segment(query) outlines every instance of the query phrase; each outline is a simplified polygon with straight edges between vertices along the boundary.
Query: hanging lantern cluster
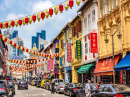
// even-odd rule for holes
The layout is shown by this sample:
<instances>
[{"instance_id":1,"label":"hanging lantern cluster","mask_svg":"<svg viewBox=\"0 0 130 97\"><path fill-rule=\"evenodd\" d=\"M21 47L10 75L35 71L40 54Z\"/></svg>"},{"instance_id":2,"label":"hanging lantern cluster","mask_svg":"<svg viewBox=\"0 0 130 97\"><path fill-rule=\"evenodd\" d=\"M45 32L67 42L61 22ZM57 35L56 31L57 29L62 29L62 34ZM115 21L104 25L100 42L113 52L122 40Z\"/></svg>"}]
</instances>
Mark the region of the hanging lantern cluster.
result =
<instances>
[{"instance_id":1,"label":"hanging lantern cluster","mask_svg":"<svg viewBox=\"0 0 130 97\"><path fill-rule=\"evenodd\" d=\"M0 35L0 39L3 39L4 42L6 42L12 46L23 51L24 53L25 51L30 54L31 53L34 55L45 57L50 57L51 55L51 58L60 56L61 53L51 54L47 54L34 51L32 51L16 43L15 44L12 40L6 39L8 38L4 36L3 37L1 33Z\"/></svg>"},{"instance_id":2,"label":"hanging lantern cluster","mask_svg":"<svg viewBox=\"0 0 130 97\"><path fill-rule=\"evenodd\" d=\"M35 60L28 61L26 60L27 61L22 60L10 59L8 59L9 62L16 63L20 63L18 64L23 63L32 63L43 62L44 60L45 59L41 59L37 60L39 59Z\"/></svg>"},{"instance_id":3,"label":"hanging lantern cluster","mask_svg":"<svg viewBox=\"0 0 130 97\"><path fill-rule=\"evenodd\" d=\"M63 4L58 5L60 6L56 6L53 8L51 8L42 12L35 14L34 15L19 19L6 22L4 22L0 23L0 27L1 29L13 27L16 26L17 28L19 24L19 26L24 25L26 24L27 26L29 22L30 25L31 24L33 20L33 23L35 23L37 19L39 23L41 18L42 20L46 17L47 19L49 16L52 17L54 11L55 15L57 15L59 11L62 13L65 7L66 12L70 6L70 8L71 10L74 5L74 1L73 0L69 0L69 2L67 1L64 2L64 7ZM77 5L79 6L81 2L81 0L76 0ZM82 0L83 4L85 1L86 0Z\"/></svg>"}]
</instances>

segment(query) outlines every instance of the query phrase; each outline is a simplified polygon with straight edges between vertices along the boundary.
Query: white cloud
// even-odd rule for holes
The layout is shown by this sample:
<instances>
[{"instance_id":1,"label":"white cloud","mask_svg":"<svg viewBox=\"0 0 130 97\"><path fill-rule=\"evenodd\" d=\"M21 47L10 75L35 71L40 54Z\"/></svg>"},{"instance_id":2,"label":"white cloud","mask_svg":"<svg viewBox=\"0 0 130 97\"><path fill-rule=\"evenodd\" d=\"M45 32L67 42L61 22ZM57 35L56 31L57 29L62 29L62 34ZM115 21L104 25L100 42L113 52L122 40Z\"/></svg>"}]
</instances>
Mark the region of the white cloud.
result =
<instances>
[{"instance_id":1,"label":"white cloud","mask_svg":"<svg viewBox=\"0 0 130 97\"><path fill-rule=\"evenodd\" d=\"M8 14L8 15L6 19L7 20L12 20L17 19L25 16L22 14L20 14L16 15L15 13L12 13Z\"/></svg>"},{"instance_id":2,"label":"white cloud","mask_svg":"<svg viewBox=\"0 0 130 97\"><path fill-rule=\"evenodd\" d=\"M47 0L48 1L42 1L36 2L33 4L32 13L34 13L42 11L49 8L53 6L52 2Z\"/></svg>"}]
</instances>

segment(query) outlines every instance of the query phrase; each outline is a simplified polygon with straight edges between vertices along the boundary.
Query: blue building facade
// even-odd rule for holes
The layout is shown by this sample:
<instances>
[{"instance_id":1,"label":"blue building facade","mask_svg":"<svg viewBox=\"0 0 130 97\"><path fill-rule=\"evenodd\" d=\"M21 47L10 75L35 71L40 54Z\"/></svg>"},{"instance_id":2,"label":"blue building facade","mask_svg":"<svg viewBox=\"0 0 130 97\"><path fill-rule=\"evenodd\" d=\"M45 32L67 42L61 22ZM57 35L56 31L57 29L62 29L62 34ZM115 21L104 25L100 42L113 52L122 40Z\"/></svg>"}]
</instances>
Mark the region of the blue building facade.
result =
<instances>
[{"instance_id":1,"label":"blue building facade","mask_svg":"<svg viewBox=\"0 0 130 97\"><path fill-rule=\"evenodd\" d=\"M57 64L57 61L60 60L59 57L54 57L54 70L55 78L59 78L59 73L58 75L59 72L59 68L58 70L59 64ZM56 39L53 41L54 47L54 53L59 53L59 46L58 48L59 41L60 40Z\"/></svg>"},{"instance_id":2,"label":"blue building facade","mask_svg":"<svg viewBox=\"0 0 130 97\"><path fill-rule=\"evenodd\" d=\"M23 52L21 49L18 49L18 56L24 53ZM23 45L23 41L18 41L18 44L22 46Z\"/></svg>"},{"instance_id":3,"label":"blue building facade","mask_svg":"<svg viewBox=\"0 0 130 97\"><path fill-rule=\"evenodd\" d=\"M41 46L39 42L39 40L40 38L44 40L46 40L46 31L45 30L41 30L41 32L37 32L36 36L32 36L32 49L35 42L36 43L36 47L39 49L41 49L43 46L42 44ZM40 48L38 47L40 46Z\"/></svg>"},{"instance_id":4,"label":"blue building facade","mask_svg":"<svg viewBox=\"0 0 130 97\"><path fill-rule=\"evenodd\" d=\"M10 39L12 39L18 37L18 30L14 30L14 32L10 33L9 38Z\"/></svg>"}]
</instances>

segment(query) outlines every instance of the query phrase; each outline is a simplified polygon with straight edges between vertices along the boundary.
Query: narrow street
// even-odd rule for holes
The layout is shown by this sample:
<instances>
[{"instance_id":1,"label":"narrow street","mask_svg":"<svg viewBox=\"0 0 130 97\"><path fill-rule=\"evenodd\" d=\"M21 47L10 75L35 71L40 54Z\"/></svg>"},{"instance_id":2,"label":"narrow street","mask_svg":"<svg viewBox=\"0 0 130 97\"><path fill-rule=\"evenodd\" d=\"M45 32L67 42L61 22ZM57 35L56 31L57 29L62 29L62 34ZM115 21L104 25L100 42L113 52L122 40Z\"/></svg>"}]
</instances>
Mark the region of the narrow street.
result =
<instances>
[{"instance_id":1,"label":"narrow street","mask_svg":"<svg viewBox=\"0 0 130 97\"><path fill-rule=\"evenodd\" d=\"M14 97L68 97L63 95L65 94L60 94L54 93L56 94L51 94L51 92L47 90L40 88L38 88L34 86L28 86L28 90L19 90L18 91L17 86L15 86L15 91L16 95L15 93Z\"/></svg>"}]
</instances>

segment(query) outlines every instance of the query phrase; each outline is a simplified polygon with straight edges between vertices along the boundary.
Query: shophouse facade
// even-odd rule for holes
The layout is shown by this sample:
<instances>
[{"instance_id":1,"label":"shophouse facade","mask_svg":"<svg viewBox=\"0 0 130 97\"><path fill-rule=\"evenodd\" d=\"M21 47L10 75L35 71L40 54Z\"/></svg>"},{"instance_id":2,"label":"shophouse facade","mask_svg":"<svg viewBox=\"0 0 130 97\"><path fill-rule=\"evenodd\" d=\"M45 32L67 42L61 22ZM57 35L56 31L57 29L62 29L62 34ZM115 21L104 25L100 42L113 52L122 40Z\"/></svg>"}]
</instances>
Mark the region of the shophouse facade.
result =
<instances>
[{"instance_id":1,"label":"shophouse facade","mask_svg":"<svg viewBox=\"0 0 130 97\"><path fill-rule=\"evenodd\" d=\"M129 13L130 7L130 1L128 0L98 0L98 28L99 44L98 42L99 48L99 60L96 67L95 71L95 75L99 77L103 82L104 83L113 83L113 76L114 74L113 69L115 66L115 83L117 83L130 84L130 73L128 66L129 68L130 64L128 60L129 56L130 44L129 46L130 40L129 38L130 34L129 35L130 27L130 11ZM114 67L112 58L114 58L114 63L115 61ZM114 51L114 56L113 53L113 49ZM113 36L113 40L112 42L112 38ZM127 58L127 62L126 61ZM100 65L100 69L99 67ZM105 2L102 2L103 1ZM115 57L112 57L113 56Z\"/></svg>"},{"instance_id":2,"label":"shophouse facade","mask_svg":"<svg viewBox=\"0 0 130 97\"><path fill-rule=\"evenodd\" d=\"M94 53L91 52L91 34L94 33L95 33L97 39L98 37L97 38L98 29L97 22L98 18L97 3L94 2L94 0L87 0L79 9L77 12L81 12L81 14L79 16L81 17L82 25L81 23L82 27L82 39L81 37L82 43L82 59L81 64L82 66L77 70L78 74L79 76L80 74L80 79L82 79L82 82L86 83L88 81L86 80L91 80L92 82L96 82L96 77L94 75L95 66L96 66L98 58L98 52ZM98 45L97 43L96 45ZM83 69L84 68L86 69Z\"/></svg>"}]
</instances>

